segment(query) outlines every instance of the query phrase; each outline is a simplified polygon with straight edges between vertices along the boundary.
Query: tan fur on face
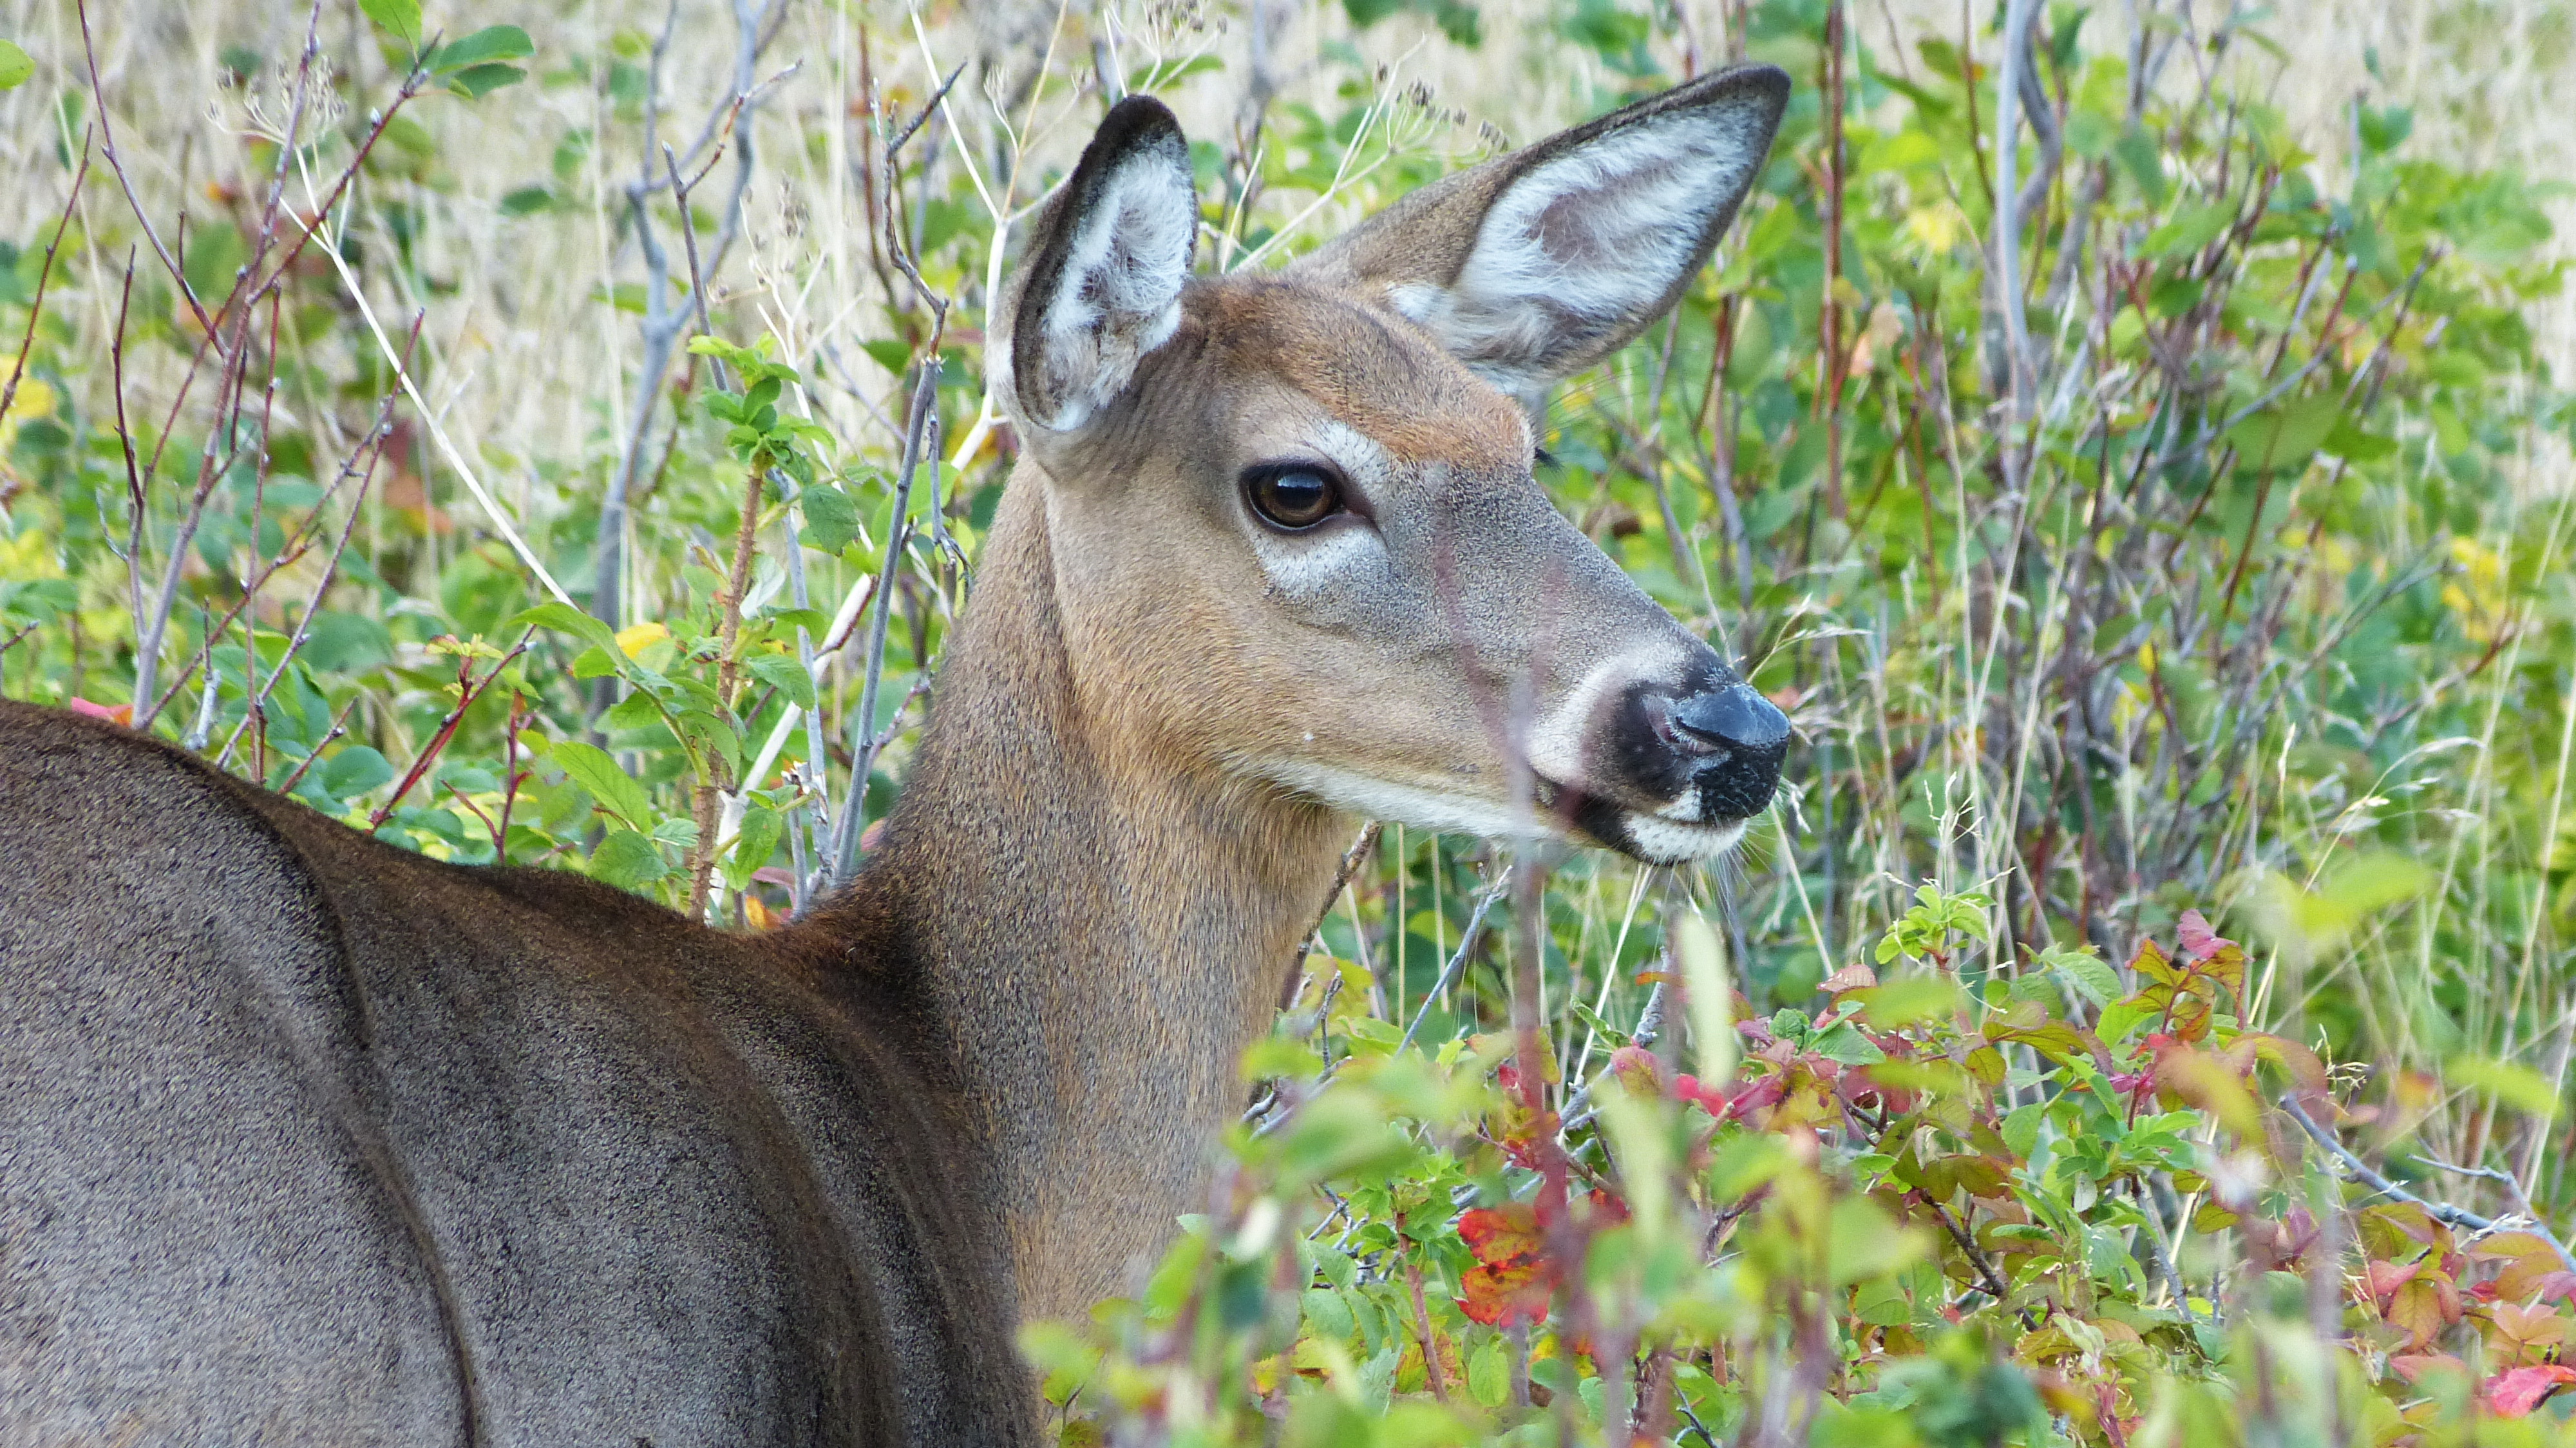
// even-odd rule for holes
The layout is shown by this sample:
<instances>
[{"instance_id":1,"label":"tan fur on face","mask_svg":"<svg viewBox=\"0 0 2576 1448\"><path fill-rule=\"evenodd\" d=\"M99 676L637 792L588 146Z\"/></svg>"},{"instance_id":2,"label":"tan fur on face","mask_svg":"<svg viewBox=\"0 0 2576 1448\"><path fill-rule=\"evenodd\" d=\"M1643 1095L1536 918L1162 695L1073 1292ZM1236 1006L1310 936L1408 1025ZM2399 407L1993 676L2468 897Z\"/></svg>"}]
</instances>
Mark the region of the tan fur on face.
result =
<instances>
[{"instance_id":1,"label":"tan fur on face","mask_svg":"<svg viewBox=\"0 0 2576 1448\"><path fill-rule=\"evenodd\" d=\"M1434 810L1433 822L1484 832L1511 832L1530 803L1514 785L1520 743L1610 657L1676 658L1696 643L1557 514L1530 473L1529 431L1519 407L1368 295L1295 279L1235 278L1193 285L1176 338L1145 363L1128 395L1081 438L1038 458L1050 477L1048 517L1075 686L1103 718L1158 742L1170 766L1265 780L1365 809L1316 781L1366 779ZM1303 458L1336 464L1351 480L1356 512L1303 540L1265 531L1243 505L1237 476L1254 463ZM1351 565L1302 594L1278 567L1334 548Z\"/></svg>"}]
</instances>

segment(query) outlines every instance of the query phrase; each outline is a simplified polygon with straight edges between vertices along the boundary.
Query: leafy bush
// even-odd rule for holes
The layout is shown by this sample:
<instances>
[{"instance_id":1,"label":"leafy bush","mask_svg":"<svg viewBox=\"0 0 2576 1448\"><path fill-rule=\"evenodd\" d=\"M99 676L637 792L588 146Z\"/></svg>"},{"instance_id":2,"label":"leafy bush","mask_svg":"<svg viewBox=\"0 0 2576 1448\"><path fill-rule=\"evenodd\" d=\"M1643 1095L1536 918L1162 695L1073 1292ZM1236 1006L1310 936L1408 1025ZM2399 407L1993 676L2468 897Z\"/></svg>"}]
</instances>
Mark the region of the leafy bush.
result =
<instances>
[{"instance_id":1,"label":"leafy bush","mask_svg":"<svg viewBox=\"0 0 2576 1448\"><path fill-rule=\"evenodd\" d=\"M1265 265L1499 142L1489 123L1596 113L1728 52L1781 63L1803 82L1759 192L1672 321L1551 404L1544 481L1643 587L1731 650L1802 731L1796 780L1736 874L1651 875L1618 861L1372 832L1275 1035L1246 1063L1250 1109L1210 1208L1131 1298L1029 1334L1066 1441L1968 1444L2550 1441L2576 1274L2544 1225L2567 1207L2571 815L2565 399L2525 318L2564 287L2538 185L2427 154L2397 98L2356 99L2327 157L2265 101L2298 36L2148 3L2128 30L2076 8L1881 48L1826 0L1729 7L1721 30L1603 0L1361 5L1313 18L1315 71L1282 70L1279 7L1252 5L1243 36L1187 3L1077 15L943 93L963 36L860 12L769 10L699 31L464 24L398 0L363 0L370 33L223 37L224 151L199 160L120 61L134 37L53 24L0 46L0 120L25 207L0 261L0 691L119 715L408 849L571 869L756 930L842 877L893 798L1013 447L983 386L981 326L1017 222L1060 176L1108 84L1168 90L1193 120L1213 266ZM1421 46L1493 87L1443 98L1404 69ZM607 337L573 396L540 379Z\"/></svg>"}]
</instances>

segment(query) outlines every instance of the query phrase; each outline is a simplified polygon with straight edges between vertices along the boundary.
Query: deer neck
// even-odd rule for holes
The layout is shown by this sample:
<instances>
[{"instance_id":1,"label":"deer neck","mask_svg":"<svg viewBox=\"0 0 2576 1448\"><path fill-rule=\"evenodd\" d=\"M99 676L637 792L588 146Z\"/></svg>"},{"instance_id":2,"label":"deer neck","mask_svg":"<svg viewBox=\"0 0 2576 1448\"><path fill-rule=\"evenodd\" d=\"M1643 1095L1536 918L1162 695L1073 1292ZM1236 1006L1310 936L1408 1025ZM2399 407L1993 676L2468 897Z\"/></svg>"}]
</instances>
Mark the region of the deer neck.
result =
<instances>
[{"instance_id":1,"label":"deer neck","mask_svg":"<svg viewBox=\"0 0 2576 1448\"><path fill-rule=\"evenodd\" d=\"M1129 1269L1168 1239L1176 1214L1203 1209L1213 1137L1247 1100L1236 1066L1243 1048L1268 1029L1294 949L1330 883L1349 822L1332 811L1180 762L1084 706L1067 650L1040 472L1025 461L1006 488L969 607L943 662L930 723L881 848L827 919L874 938L848 942L861 965L904 973L930 999L984 1125L1012 1241L1023 1318L1072 1317L1098 1298L1134 1290Z\"/></svg>"}]
</instances>

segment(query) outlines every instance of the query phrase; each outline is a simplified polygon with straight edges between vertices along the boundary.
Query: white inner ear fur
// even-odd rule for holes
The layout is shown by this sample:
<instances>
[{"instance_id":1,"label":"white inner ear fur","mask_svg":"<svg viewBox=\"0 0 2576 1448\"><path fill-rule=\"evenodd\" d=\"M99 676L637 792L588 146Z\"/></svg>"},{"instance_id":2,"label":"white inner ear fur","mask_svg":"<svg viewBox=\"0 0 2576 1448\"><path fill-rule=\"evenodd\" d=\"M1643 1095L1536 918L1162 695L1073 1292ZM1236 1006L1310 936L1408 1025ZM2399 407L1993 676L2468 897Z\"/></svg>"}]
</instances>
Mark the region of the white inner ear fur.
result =
<instances>
[{"instance_id":1,"label":"white inner ear fur","mask_svg":"<svg viewBox=\"0 0 2576 1448\"><path fill-rule=\"evenodd\" d=\"M1392 288L1392 304L1428 328L1481 375L1508 391L1529 395L1558 379L1556 360L1571 353L1566 334L1599 335L1639 321L1699 261L1698 244L1713 216L1745 191L1766 149L1766 135L1749 114L1717 105L1673 112L1635 123L1538 165L1509 185L1486 212L1470 255L1450 288L1413 283Z\"/></svg>"},{"instance_id":2,"label":"white inner ear fur","mask_svg":"<svg viewBox=\"0 0 2576 1448\"><path fill-rule=\"evenodd\" d=\"M1196 198L1186 149L1174 138L1167 144L1148 144L1121 158L1104 181L1092 206L1070 222L1062 241L1067 253L1054 293L1045 299L1040 315L1047 396L1055 401L1053 416L1034 419L1057 432L1075 429L1126 387L1141 359L1172 337L1180 317L1179 297L1189 273L1197 217Z\"/></svg>"}]
</instances>

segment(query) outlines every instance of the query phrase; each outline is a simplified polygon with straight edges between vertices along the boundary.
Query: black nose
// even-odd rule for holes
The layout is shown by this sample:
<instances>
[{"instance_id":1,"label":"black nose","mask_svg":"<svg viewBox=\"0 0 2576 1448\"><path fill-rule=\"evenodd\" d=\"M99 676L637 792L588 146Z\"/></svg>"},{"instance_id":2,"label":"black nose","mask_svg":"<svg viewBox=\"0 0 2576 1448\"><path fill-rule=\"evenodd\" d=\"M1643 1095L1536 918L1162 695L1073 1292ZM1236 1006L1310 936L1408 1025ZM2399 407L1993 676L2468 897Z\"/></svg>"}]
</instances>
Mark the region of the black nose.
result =
<instances>
[{"instance_id":1,"label":"black nose","mask_svg":"<svg viewBox=\"0 0 2576 1448\"><path fill-rule=\"evenodd\" d=\"M1680 700L1672 707L1671 720L1681 734L1708 751L1705 759L1693 767L1692 778L1709 816L1739 819L1760 812L1771 799L1790 733L1787 717L1750 685L1738 682Z\"/></svg>"},{"instance_id":2,"label":"black nose","mask_svg":"<svg viewBox=\"0 0 2576 1448\"><path fill-rule=\"evenodd\" d=\"M1785 743L1790 729L1785 715L1749 684L1738 683L1679 701L1673 709L1673 722L1702 740L1732 750L1777 750Z\"/></svg>"}]
</instances>

